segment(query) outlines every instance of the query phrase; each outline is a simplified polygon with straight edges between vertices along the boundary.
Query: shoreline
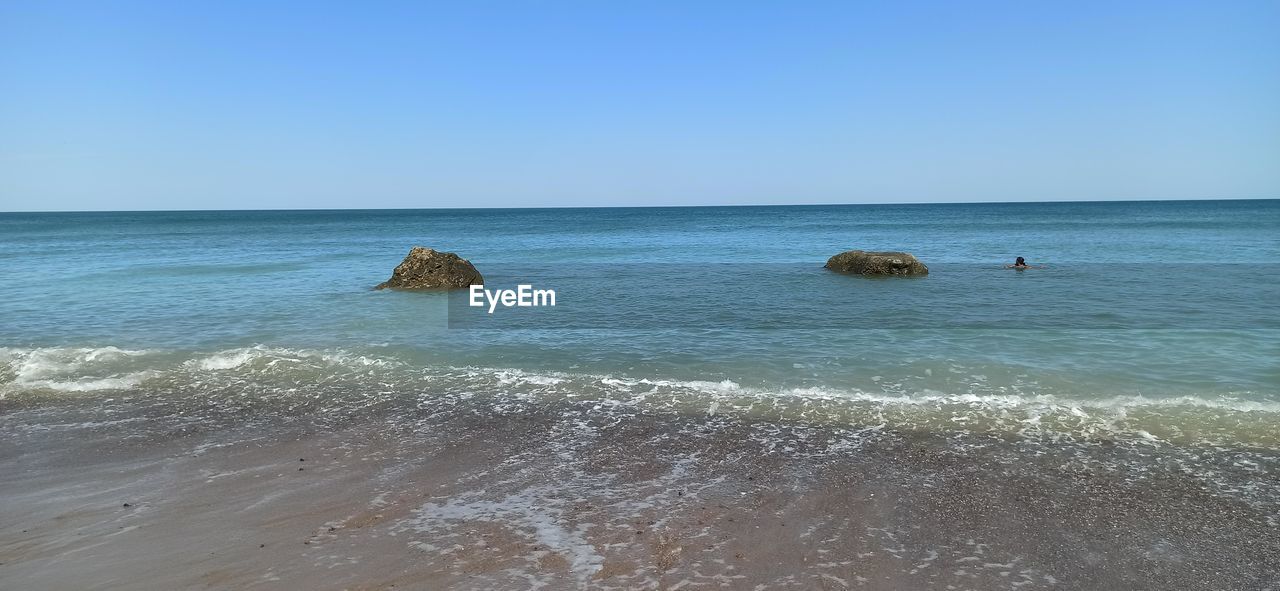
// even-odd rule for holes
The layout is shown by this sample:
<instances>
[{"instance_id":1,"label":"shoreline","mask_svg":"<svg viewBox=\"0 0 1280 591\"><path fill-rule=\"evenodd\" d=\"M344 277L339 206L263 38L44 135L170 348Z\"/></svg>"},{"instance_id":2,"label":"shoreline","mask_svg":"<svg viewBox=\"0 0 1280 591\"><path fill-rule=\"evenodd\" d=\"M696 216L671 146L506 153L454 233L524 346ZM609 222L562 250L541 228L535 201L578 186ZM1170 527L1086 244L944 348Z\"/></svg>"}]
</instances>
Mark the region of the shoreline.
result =
<instances>
[{"instance_id":1,"label":"shoreline","mask_svg":"<svg viewBox=\"0 0 1280 591\"><path fill-rule=\"evenodd\" d=\"M0 461L7 478L0 485L0 583L17 588L259 588L264 589L545 588L813 588L1214 589L1263 588L1280 572L1280 542L1275 515L1280 503L1279 452L1257 449L1123 445L1108 441L1041 443L974 434L911 432L724 415L702 416L571 401L491 401L460 396L378 408L335 424L319 414L276 415L270 421L200 427L141 437L60 437L55 431L29 431Z\"/></svg>"}]
</instances>

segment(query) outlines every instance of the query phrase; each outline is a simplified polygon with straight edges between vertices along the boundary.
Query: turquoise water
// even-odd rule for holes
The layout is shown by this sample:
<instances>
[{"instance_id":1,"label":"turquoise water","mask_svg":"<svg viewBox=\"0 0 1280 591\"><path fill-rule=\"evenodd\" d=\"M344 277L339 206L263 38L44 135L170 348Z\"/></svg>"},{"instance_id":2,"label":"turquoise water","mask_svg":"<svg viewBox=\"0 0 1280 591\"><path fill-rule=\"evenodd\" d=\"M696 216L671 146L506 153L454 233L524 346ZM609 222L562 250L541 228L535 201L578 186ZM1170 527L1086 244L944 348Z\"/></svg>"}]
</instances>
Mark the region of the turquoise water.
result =
<instances>
[{"instance_id":1,"label":"turquoise water","mask_svg":"<svg viewBox=\"0 0 1280 591\"><path fill-rule=\"evenodd\" d=\"M1273 266L1280 258L1280 201L1260 201L588 209L96 213L0 214L0 395L13 404L159 390L186 397L233 386L262 397L306 390L312 396L384 396L473 390L494 395L568 396L615 391L619 399L650 393L653 399L701 413L713 402L813 420L1076 436L1116 436L1276 445L1280 420L1280 294ZM496 321L466 307L459 293L372 291L414 244L458 253L474 262L492 285L509 287L523 281L558 291L558 308L497 310ZM932 268L927 278L878 280L832 274L821 268L827 257L851 248L911 251ZM1020 272L1000 268L1018 255L1049 268Z\"/></svg>"}]
</instances>

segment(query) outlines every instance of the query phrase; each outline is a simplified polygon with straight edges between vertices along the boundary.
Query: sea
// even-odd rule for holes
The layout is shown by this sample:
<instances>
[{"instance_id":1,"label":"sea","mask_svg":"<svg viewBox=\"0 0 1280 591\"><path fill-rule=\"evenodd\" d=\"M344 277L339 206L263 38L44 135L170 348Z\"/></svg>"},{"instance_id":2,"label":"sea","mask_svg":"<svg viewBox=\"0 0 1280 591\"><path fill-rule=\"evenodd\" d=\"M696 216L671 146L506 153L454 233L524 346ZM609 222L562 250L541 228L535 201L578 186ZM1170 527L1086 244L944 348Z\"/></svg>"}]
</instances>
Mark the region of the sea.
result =
<instances>
[{"instance_id":1,"label":"sea","mask_svg":"<svg viewBox=\"0 0 1280 591\"><path fill-rule=\"evenodd\" d=\"M822 584L996 588L1011 580L1036 588L1144 588L1194 588L1261 588L1275 582L1280 531L1280 200L608 208L0 213L0 457L6 466L45 470L88 449L114 449L117 457L184 450L193 456L286 432L296 437L375 431L402 433L392 447L420 444L445 432L513 446L504 458L465 462L458 475L492 474L526 450L540 471L416 502L392 530L421 553L446 553L465 523L501 522L542 547L542 556L486 570L455 554L428 579L479 588L643 586L745 581L776 588ZM589 496L615 513L680 510L597 479L635 461L660 462L648 479L686 495L749 472L750 461L773 457L777 487L835 498L859 489L833 481L830 461L844 462L841 474L899 473L904 510L854 512L899 520L824 532L823 506L786 509L850 553L825 571L788 554L775 569L687 561L696 551L649 544L655 566L616 567L612 560L631 540L600 542L610 518L565 513ZM486 276L485 287L554 289L556 306L475 308L467 290L376 290L412 246L458 253ZM954 495L1003 499L1002 510L1055 511L1021 534L946 521L949 513L903 491L945 486L933 480L950 469L973 486ZM930 268L926 277L846 276L823 268L828 257L851 249L910 252ZM1086 523L1036 538L1074 510L1112 520L1119 505L1141 534L1123 545ZM403 460L387 462L378 494L415 488L393 477ZM1007 539L1008 557L981 556L982 532ZM1011 481L1047 494L1030 510L1007 487ZM1244 563L1220 578L1203 569L1231 554ZM51 498L37 480L10 488L32 500ZM1149 515L1124 504L1137 495L1162 505ZM707 531L717 552L742 532ZM1230 504L1238 521L1216 522L1219 504ZM1088 486L1114 487L1092 500L1078 501ZM48 582L34 566L14 582ZM877 552L874 567L857 571L863 552ZM1189 519L1209 520L1193 533L1176 530ZM940 523L928 536L910 523ZM547 566L546 552L560 553L565 563ZM1034 268L1006 269L1020 255ZM1086 472L1106 485L1071 480Z\"/></svg>"}]
</instances>

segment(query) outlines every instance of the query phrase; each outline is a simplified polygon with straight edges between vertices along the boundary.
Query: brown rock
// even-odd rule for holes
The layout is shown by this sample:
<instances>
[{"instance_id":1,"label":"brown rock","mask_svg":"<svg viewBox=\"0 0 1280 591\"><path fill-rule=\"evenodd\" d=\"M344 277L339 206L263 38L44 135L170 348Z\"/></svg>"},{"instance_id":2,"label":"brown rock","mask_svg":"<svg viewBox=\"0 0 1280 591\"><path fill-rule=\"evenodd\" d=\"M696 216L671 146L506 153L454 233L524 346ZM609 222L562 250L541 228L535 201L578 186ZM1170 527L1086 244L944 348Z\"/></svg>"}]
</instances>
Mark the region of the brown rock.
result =
<instances>
[{"instance_id":1,"label":"brown rock","mask_svg":"<svg viewBox=\"0 0 1280 591\"><path fill-rule=\"evenodd\" d=\"M474 284L483 284L483 277L470 262L454 253L441 252L415 245L404 259L394 270L391 278L375 287L375 289L393 288L402 289L442 288L464 288Z\"/></svg>"},{"instance_id":2,"label":"brown rock","mask_svg":"<svg viewBox=\"0 0 1280 591\"><path fill-rule=\"evenodd\" d=\"M852 250L835 255L828 260L825 267L838 272L865 275L875 275L916 276L928 274L928 268L911 254L902 252L874 252L858 250Z\"/></svg>"}]
</instances>

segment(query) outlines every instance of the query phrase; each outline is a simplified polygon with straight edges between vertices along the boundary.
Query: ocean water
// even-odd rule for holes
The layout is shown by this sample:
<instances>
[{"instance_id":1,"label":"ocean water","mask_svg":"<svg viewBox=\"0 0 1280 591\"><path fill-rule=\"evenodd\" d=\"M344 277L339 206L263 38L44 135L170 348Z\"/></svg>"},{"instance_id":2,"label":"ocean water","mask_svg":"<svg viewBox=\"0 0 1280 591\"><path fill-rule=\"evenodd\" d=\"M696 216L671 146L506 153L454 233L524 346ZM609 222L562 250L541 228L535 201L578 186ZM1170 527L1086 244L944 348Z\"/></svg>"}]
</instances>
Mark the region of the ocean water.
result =
<instances>
[{"instance_id":1,"label":"ocean water","mask_svg":"<svg viewBox=\"0 0 1280 591\"><path fill-rule=\"evenodd\" d=\"M558 398L604 387L623 397L651 388L692 413L716 403L821 420L911 428L968 428L1042 435L1133 437L1280 445L1280 274L1280 201L1164 202L594 209L65 213L0 213L0 399L27 404L60 397L105 398L122 391L160 389L196 395L224 381L262 390L334 383L374 398L381 391L526 390ZM465 293L373 291L413 244L459 252L500 288L524 283L557 290L557 308L484 310L467 307ZM910 251L932 267L926 278L878 280L832 274L821 267L829 255L851 248ZM1023 271L1002 269L1018 255L1048 268Z\"/></svg>"},{"instance_id":2,"label":"ocean water","mask_svg":"<svg viewBox=\"0 0 1280 591\"><path fill-rule=\"evenodd\" d=\"M0 576L2 588L452 588L467 589L812 588L1101 589L1268 589L1280 581L1280 201L606 209L202 212L0 214ZM494 289L526 284L557 291L556 307L476 309L462 292L374 290L414 244L456 252L473 262ZM926 278L870 278L836 274L822 268L828 256L852 248L911 251L931 268ZM1018 255L1046 268L1004 269Z\"/></svg>"}]
</instances>

